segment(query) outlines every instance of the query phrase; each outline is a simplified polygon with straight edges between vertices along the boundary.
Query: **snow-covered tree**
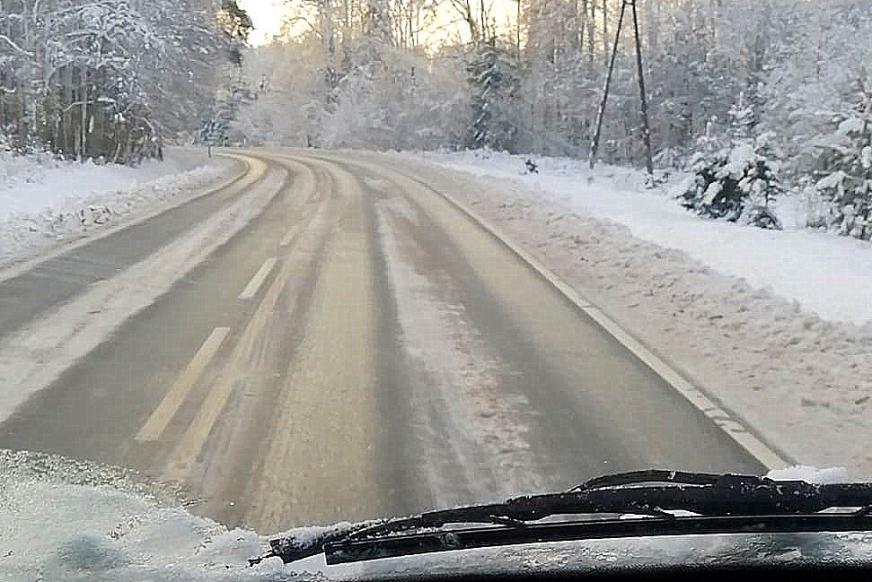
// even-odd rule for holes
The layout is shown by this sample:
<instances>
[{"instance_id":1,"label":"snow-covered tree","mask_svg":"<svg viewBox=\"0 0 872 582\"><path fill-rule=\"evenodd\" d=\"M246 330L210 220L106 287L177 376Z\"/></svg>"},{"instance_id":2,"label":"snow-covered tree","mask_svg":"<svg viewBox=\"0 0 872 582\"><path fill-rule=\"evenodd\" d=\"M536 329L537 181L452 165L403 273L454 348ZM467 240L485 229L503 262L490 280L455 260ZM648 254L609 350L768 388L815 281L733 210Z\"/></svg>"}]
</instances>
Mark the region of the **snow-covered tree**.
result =
<instances>
[{"instance_id":1,"label":"snow-covered tree","mask_svg":"<svg viewBox=\"0 0 872 582\"><path fill-rule=\"evenodd\" d=\"M230 20L219 17L237 4L232 0L52 0L4 0L0 5L0 129L15 149L47 149L62 156L81 159L94 158L133 163L145 156L160 156L163 138L196 131L200 111L214 103L215 91L225 79L219 73L231 54L245 39L238 31L247 24L237 6Z\"/></svg>"},{"instance_id":2,"label":"snow-covered tree","mask_svg":"<svg viewBox=\"0 0 872 582\"><path fill-rule=\"evenodd\" d=\"M771 144L773 137L769 132L753 137L755 121L754 109L741 96L739 102L730 110L731 124L725 147L714 148L710 138L705 138L691 164L691 177L679 188L678 197L685 208L702 216L752 224L758 227L780 229L781 225L774 212L773 203L783 189L779 173L780 165Z\"/></svg>"},{"instance_id":3,"label":"snow-covered tree","mask_svg":"<svg viewBox=\"0 0 872 582\"><path fill-rule=\"evenodd\" d=\"M508 52L499 46L495 38L480 46L468 65L469 81L472 88L472 117L466 145L472 148L488 148L501 151L515 151L517 128L515 101L518 89L518 75L516 66Z\"/></svg>"},{"instance_id":4,"label":"snow-covered tree","mask_svg":"<svg viewBox=\"0 0 872 582\"><path fill-rule=\"evenodd\" d=\"M386 148L490 147L520 152L586 157L621 3L608 0L520 0L508 15L491 0L360 0L287 0L292 9L279 49L264 47L245 52L247 86L258 98L237 108L238 128L249 139L305 145ZM711 176L736 182L743 211L734 219L774 224L767 211L781 187L794 189L802 180L817 183L834 163L820 145L837 139L836 125L845 120L857 101L851 88L872 58L872 15L867 0L800 1L796 0L666 0L641 2L640 13L653 145L659 162L686 170L690 161L716 169ZM634 165L642 160L633 33L626 19L619 45L600 155L605 162ZM711 213L734 217L734 207L713 201ZM446 14L460 18L453 33L447 33ZM270 62L265 91L257 88L266 62ZM713 150L696 157L700 137ZM739 94L747 96L742 111L733 104ZM743 122L735 116L752 114Z\"/></svg>"},{"instance_id":5,"label":"snow-covered tree","mask_svg":"<svg viewBox=\"0 0 872 582\"><path fill-rule=\"evenodd\" d=\"M863 88L860 93L860 99L853 111L841 118L834 133L825 140L818 141L817 145L821 149L819 178L812 189L824 204L826 214L822 217L824 225L842 234L865 240L872 240L872 89Z\"/></svg>"}]
</instances>

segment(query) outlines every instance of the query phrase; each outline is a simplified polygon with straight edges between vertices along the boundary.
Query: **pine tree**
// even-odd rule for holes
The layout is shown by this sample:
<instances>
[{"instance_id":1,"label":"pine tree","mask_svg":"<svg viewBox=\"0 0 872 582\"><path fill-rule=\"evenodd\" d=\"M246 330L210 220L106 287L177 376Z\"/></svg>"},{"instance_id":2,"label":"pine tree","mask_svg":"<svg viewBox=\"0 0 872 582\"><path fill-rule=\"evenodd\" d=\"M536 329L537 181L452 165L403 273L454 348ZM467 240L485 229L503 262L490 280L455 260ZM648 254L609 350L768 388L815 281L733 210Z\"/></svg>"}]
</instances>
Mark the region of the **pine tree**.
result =
<instances>
[{"instance_id":1,"label":"pine tree","mask_svg":"<svg viewBox=\"0 0 872 582\"><path fill-rule=\"evenodd\" d=\"M861 90L861 99L853 112L841 119L830 141L824 147L825 151L822 157L823 175L816 183L814 189L827 207L826 227L836 230L839 234L867 240L872 239L872 90Z\"/></svg>"},{"instance_id":2,"label":"pine tree","mask_svg":"<svg viewBox=\"0 0 872 582\"><path fill-rule=\"evenodd\" d=\"M476 56L468 66L469 81L473 89L472 104L472 121L466 145L472 149L489 148L500 151L514 151L517 129L516 125L512 118L515 107L515 99L519 84L517 66L508 52L497 46L496 38L478 47Z\"/></svg>"},{"instance_id":3,"label":"pine tree","mask_svg":"<svg viewBox=\"0 0 872 582\"><path fill-rule=\"evenodd\" d=\"M750 224L763 228L781 229L781 225L774 212L772 206L776 198L782 191L776 152L771 144L773 137L771 133L765 133L753 138L756 121L754 109L741 94L739 100L729 111L731 121L728 133L728 146L715 148L712 138L706 137L699 143L701 151L692 159L691 170L692 176L681 188L677 196L685 208L706 217Z\"/></svg>"}]
</instances>

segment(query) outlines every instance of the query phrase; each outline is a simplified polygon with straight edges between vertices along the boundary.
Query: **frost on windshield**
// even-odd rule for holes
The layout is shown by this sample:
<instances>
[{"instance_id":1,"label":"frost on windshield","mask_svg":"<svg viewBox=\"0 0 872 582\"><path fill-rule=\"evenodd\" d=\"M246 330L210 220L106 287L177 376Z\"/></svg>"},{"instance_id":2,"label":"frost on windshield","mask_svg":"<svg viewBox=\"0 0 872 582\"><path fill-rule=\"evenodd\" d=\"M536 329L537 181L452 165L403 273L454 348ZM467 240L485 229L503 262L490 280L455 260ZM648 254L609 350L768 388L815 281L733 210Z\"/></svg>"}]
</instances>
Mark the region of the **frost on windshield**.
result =
<instances>
[{"instance_id":1,"label":"frost on windshield","mask_svg":"<svg viewBox=\"0 0 872 582\"><path fill-rule=\"evenodd\" d=\"M175 500L173 492L143 483L133 472L41 454L2 451L0 457L0 567L3 580L110 580L120 582L131 580L281 580L286 578L283 567L273 559L252 569L246 560L262 551L263 540L254 532L238 529L230 530L210 520L192 515Z\"/></svg>"},{"instance_id":2,"label":"frost on windshield","mask_svg":"<svg viewBox=\"0 0 872 582\"><path fill-rule=\"evenodd\" d=\"M326 568L320 555L286 567L275 557L251 567L248 560L264 551L267 539L250 530L227 528L211 520L193 515L180 503L178 491L146 482L135 472L42 454L2 451L0 457L0 567L5 580L106 581L126 582L135 580L172 581L245 581L302 580L404 572L461 571L472 564L496 572L582 569L587 571L644 564L664 566L700 563L715 565L742 559L743 563L815 560L850 560L865 554L871 536L865 534L766 536L690 536L682 538L638 538L500 548L427 555ZM843 481L844 470L797 467L769 475L781 479L808 478L820 482ZM323 528L306 528L289 531L301 539L316 536Z\"/></svg>"}]
</instances>

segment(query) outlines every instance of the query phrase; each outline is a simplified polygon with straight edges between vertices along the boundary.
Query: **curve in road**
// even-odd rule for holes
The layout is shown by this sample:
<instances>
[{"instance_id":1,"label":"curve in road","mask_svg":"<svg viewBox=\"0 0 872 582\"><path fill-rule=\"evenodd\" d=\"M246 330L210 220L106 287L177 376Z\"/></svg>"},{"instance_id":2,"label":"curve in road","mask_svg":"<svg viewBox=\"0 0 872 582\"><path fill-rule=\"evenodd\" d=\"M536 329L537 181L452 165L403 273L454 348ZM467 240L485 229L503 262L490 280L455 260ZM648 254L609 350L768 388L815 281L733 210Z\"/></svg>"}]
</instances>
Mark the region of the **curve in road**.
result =
<instances>
[{"instance_id":1,"label":"curve in road","mask_svg":"<svg viewBox=\"0 0 872 582\"><path fill-rule=\"evenodd\" d=\"M441 506L487 501L523 492L562 489L598 474L656 466L688 470L761 472L762 465L707 417L513 252L430 187L391 167L291 150L245 152L264 172L241 190L250 191L272 174L287 173L290 180L274 182L269 198L246 221L141 308L132 313L103 340L22 404L0 426L1 447L41 450L138 468L158 478L183 482L202 501L198 510L229 525L246 524L266 533L302 524L403 514ZM189 211L182 207L137 226L144 254L128 259L133 264L189 235L197 220L172 233L160 224ZM31 311L17 319L8 334L29 328L67 303L33 297ZM125 271L112 254L126 235L123 229L92 249L94 263L108 262ZM234 195L217 193L205 198L217 216L229 211ZM0 281L0 295L20 293ZM47 284L62 275L45 271Z\"/></svg>"}]
</instances>

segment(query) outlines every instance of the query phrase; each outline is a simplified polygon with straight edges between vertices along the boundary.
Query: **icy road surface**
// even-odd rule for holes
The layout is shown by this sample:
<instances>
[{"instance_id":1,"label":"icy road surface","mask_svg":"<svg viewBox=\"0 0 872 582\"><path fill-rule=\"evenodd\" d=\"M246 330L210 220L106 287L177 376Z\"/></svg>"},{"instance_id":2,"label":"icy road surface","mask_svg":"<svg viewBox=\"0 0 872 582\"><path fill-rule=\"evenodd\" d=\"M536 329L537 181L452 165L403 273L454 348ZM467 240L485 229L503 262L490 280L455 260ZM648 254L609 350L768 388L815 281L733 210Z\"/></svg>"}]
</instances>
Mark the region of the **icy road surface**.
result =
<instances>
[{"instance_id":1,"label":"icy road surface","mask_svg":"<svg viewBox=\"0 0 872 582\"><path fill-rule=\"evenodd\" d=\"M180 483L197 512L227 526L249 526L264 534L304 525L411 513L434 507L493 500L524 492L563 489L596 475L655 466L704 471L763 472L764 468L721 429L501 243L404 167L341 155L283 150L233 152L249 169L239 181L139 223L74 248L0 283L0 448L40 451L138 469L158 480Z\"/></svg>"}]
</instances>

